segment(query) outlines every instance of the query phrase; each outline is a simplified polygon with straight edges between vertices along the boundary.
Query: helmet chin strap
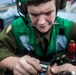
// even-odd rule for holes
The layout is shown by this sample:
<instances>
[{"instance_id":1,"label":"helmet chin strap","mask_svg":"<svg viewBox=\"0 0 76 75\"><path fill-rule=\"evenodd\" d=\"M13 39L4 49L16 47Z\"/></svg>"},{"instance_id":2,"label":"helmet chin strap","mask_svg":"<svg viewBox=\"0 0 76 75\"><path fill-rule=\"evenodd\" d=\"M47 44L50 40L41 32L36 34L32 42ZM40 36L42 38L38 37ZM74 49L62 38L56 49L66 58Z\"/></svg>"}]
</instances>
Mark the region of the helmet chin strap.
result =
<instances>
[{"instance_id":1,"label":"helmet chin strap","mask_svg":"<svg viewBox=\"0 0 76 75\"><path fill-rule=\"evenodd\" d=\"M19 10L20 9L17 9L18 13L25 23L28 24L28 21L25 16L24 18L25 15L22 14Z\"/></svg>"},{"instance_id":2,"label":"helmet chin strap","mask_svg":"<svg viewBox=\"0 0 76 75\"><path fill-rule=\"evenodd\" d=\"M48 25L58 25L59 23L55 21L56 22L48 22ZM29 26L38 26L38 25L30 22L28 25Z\"/></svg>"},{"instance_id":3,"label":"helmet chin strap","mask_svg":"<svg viewBox=\"0 0 76 75\"><path fill-rule=\"evenodd\" d=\"M21 12L19 8L20 6L21 8L21 2L18 2L17 11L19 15L23 20L25 23L25 24L29 25L28 24L30 21L27 16L28 14L27 12L26 15ZM23 11L24 13L24 10Z\"/></svg>"},{"instance_id":4,"label":"helmet chin strap","mask_svg":"<svg viewBox=\"0 0 76 75\"><path fill-rule=\"evenodd\" d=\"M55 25L53 24L57 25L59 24L59 23L55 21L56 22L49 22L49 25Z\"/></svg>"}]
</instances>

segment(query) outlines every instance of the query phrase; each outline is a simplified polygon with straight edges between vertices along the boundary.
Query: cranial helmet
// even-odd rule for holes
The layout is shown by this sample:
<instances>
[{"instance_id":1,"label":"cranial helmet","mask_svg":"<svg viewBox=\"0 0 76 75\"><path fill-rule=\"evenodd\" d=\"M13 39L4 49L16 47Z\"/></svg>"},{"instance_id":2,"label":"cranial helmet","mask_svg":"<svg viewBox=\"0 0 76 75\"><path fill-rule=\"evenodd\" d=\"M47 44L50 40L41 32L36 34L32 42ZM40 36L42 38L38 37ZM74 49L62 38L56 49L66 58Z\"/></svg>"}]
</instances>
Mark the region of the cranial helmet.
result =
<instances>
[{"instance_id":1,"label":"cranial helmet","mask_svg":"<svg viewBox=\"0 0 76 75\"><path fill-rule=\"evenodd\" d=\"M26 13L27 11L25 11L26 10L26 7L25 8L22 8L22 5L23 3L27 3L29 1L29 2L32 1L33 2L33 1L36 1L36 0L17 0L18 5L17 5L19 7L20 11L22 11L22 13ZM67 0L56 0L56 7L58 11L58 9L62 10L62 9L64 9L66 5ZM50 0L45 0L45 1L50 1ZM37 1L39 1L37 0Z\"/></svg>"},{"instance_id":2,"label":"cranial helmet","mask_svg":"<svg viewBox=\"0 0 76 75\"><path fill-rule=\"evenodd\" d=\"M26 3L28 5L35 4L33 5L38 5L40 3L47 2L48 1L52 1L50 0L16 0L17 8L19 11L21 13L25 15L25 18L27 18L26 14L28 14L27 9ZM58 12L59 8L61 10L65 8L67 1L68 0L56 0L56 12ZM38 4L36 4L36 3L37 3ZM26 20L27 22L27 19Z\"/></svg>"}]
</instances>

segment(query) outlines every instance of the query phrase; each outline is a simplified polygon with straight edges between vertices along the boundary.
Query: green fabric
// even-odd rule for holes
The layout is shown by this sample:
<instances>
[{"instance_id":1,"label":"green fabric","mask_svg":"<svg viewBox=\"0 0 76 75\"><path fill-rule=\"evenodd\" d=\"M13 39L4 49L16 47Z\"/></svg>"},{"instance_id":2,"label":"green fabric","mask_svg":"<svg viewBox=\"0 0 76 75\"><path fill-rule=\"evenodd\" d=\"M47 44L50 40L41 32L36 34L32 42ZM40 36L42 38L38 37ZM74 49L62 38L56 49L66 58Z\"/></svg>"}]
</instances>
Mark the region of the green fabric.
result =
<instances>
[{"instance_id":1,"label":"green fabric","mask_svg":"<svg viewBox=\"0 0 76 75\"><path fill-rule=\"evenodd\" d=\"M21 3L29 1L27 0L19 0Z\"/></svg>"},{"instance_id":2,"label":"green fabric","mask_svg":"<svg viewBox=\"0 0 76 75\"><path fill-rule=\"evenodd\" d=\"M22 3L26 2L25 3L28 1L32 1L30 0L18 0Z\"/></svg>"},{"instance_id":3,"label":"green fabric","mask_svg":"<svg viewBox=\"0 0 76 75\"><path fill-rule=\"evenodd\" d=\"M24 48L22 45L22 44L19 38L20 36L25 35L29 36L30 42L29 40L30 45L31 43L34 48L37 55L38 54L40 56L44 56L44 55L41 50L38 44L35 44L36 36L34 32L32 27L25 24L21 18L17 20L12 23L13 30L15 38L19 48L19 50L23 50ZM53 25L52 30L52 34L50 38L49 45L48 46L46 55L48 55L56 52L56 35L60 34L59 33L59 29L62 28L64 29L64 32L67 39L69 40L70 32L71 27L72 23L71 21L65 20L59 17L57 17L57 23L58 21L59 25Z\"/></svg>"},{"instance_id":4,"label":"green fabric","mask_svg":"<svg viewBox=\"0 0 76 75\"><path fill-rule=\"evenodd\" d=\"M24 50L24 47L23 47L19 38L19 36L26 35L31 35L29 36L30 38L30 44L34 44L34 42L36 38L32 28L31 26L25 25L24 20L23 22L22 18L18 18L20 19L16 20L12 23L12 27L16 41L18 45L19 49L20 50ZM15 25L15 29L14 27ZM18 23L18 21L19 21L19 22ZM36 45L34 45L34 46L35 46Z\"/></svg>"}]
</instances>

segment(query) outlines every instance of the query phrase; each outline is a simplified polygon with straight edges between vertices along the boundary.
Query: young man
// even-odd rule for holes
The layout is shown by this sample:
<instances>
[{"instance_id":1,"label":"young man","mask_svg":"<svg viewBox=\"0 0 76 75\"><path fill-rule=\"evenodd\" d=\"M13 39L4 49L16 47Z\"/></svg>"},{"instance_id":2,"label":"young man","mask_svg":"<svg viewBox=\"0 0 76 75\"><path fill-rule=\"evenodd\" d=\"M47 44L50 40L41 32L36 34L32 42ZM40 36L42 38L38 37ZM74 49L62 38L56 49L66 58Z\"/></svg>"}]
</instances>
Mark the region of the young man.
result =
<instances>
[{"instance_id":1,"label":"young man","mask_svg":"<svg viewBox=\"0 0 76 75\"><path fill-rule=\"evenodd\" d=\"M66 54L68 50L67 47L68 44L71 39L75 40L76 38L76 32L75 34L76 28L75 30L76 24L70 21L63 19L59 17L57 17L57 13L59 9L63 9L64 8L66 4L66 0L17 0L16 3L17 3L18 11L21 17L13 22L9 27L4 29L0 34L0 69L6 68L7 69L12 71L13 73L13 75L38 75L38 73L43 72L43 70L41 66L40 67L40 63L41 61L50 62L55 56L56 58L56 54L63 55L61 54ZM48 66L47 71L47 75L50 75L57 74L62 71L64 71L73 72L75 75L76 70L76 66L73 65L69 63L61 65L62 66L57 66L57 65L56 61L55 64L52 66ZM5 72L6 74L10 74L9 72Z\"/></svg>"}]
</instances>

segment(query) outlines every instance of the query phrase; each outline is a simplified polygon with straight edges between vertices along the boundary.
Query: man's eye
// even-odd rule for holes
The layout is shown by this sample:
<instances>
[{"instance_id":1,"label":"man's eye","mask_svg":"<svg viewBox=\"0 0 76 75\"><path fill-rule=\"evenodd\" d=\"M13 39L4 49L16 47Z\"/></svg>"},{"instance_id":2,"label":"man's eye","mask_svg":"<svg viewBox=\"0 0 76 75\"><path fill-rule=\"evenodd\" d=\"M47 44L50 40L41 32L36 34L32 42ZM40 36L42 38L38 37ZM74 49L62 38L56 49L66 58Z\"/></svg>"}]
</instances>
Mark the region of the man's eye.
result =
<instances>
[{"instance_id":1,"label":"man's eye","mask_svg":"<svg viewBox=\"0 0 76 75\"><path fill-rule=\"evenodd\" d=\"M44 14L49 15L52 14L50 13L52 12L48 12Z\"/></svg>"},{"instance_id":2,"label":"man's eye","mask_svg":"<svg viewBox=\"0 0 76 75\"><path fill-rule=\"evenodd\" d=\"M45 13L47 15L49 15L53 13L55 11L53 10L50 11Z\"/></svg>"},{"instance_id":3,"label":"man's eye","mask_svg":"<svg viewBox=\"0 0 76 75\"><path fill-rule=\"evenodd\" d=\"M39 15L37 14L31 14L31 15L36 17L37 16Z\"/></svg>"}]
</instances>

